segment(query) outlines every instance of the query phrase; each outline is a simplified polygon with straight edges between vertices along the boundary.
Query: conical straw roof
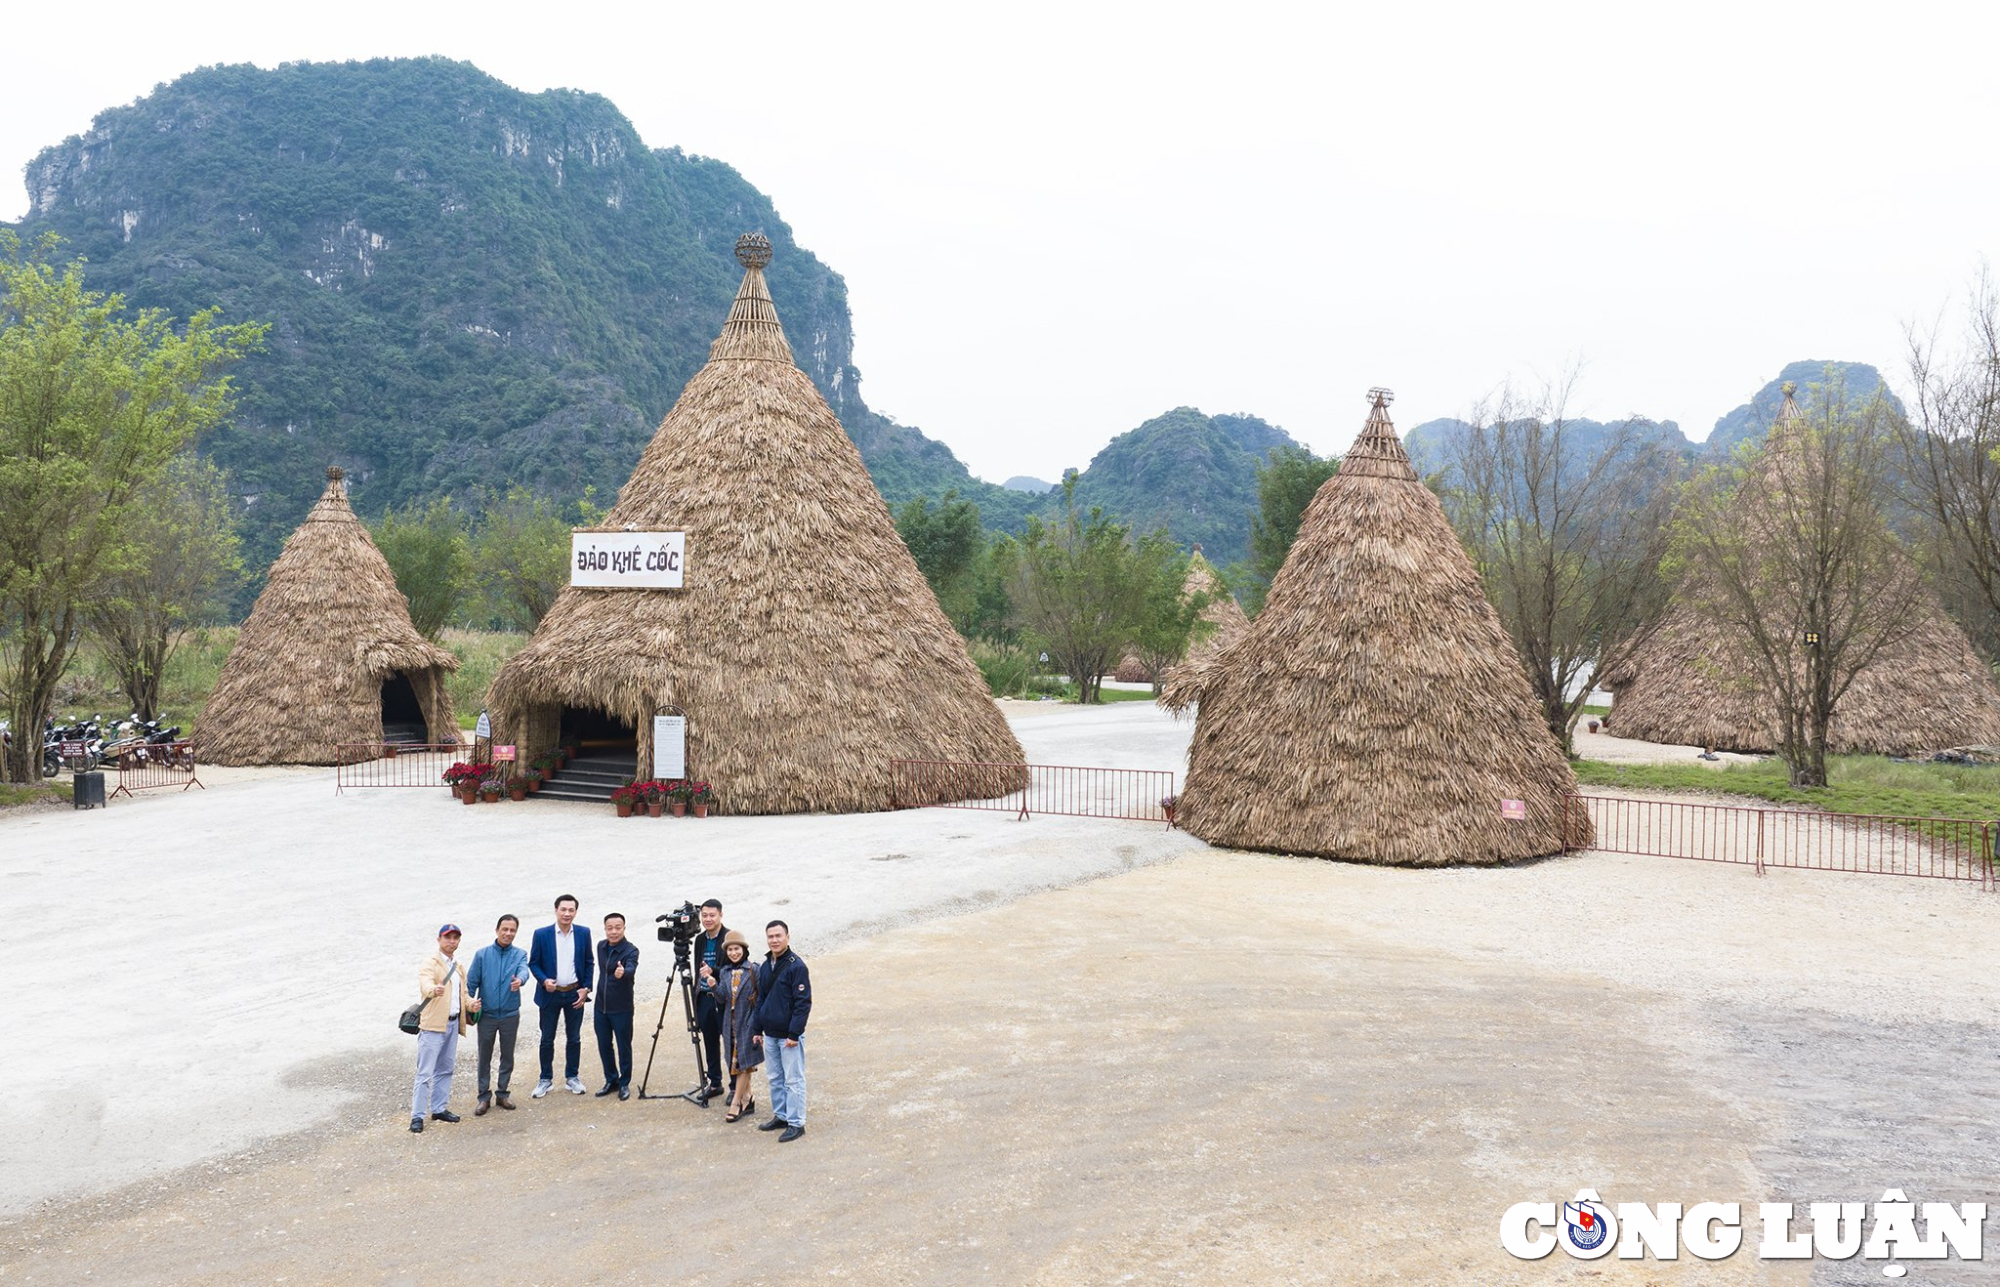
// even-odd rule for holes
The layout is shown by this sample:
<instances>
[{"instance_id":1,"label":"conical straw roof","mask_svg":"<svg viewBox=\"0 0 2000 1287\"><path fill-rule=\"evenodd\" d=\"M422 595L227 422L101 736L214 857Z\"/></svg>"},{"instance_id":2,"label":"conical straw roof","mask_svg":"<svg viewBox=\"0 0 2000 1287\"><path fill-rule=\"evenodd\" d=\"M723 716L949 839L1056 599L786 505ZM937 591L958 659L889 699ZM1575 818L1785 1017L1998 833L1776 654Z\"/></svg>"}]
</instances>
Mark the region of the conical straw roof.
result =
<instances>
[{"instance_id":1,"label":"conical straw roof","mask_svg":"<svg viewBox=\"0 0 2000 1287\"><path fill-rule=\"evenodd\" d=\"M197 753L203 762L227 765L336 762L336 745L378 743L383 739L381 683L399 671L411 681L433 741L456 741L458 734L443 676L459 666L456 656L425 639L414 627L389 565L349 506L342 470L329 467L326 490L284 546L228 658L197 728Z\"/></svg>"},{"instance_id":2,"label":"conical straw roof","mask_svg":"<svg viewBox=\"0 0 2000 1287\"><path fill-rule=\"evenodd\" d=\"M1200 619L1213 627L1206 636L1189 648L1189 659L1217 651L1238 637L1249 626L1249 619L1197 544L1193 548L1183 589L1184 596L1190 599L1198 595L1209 596L1209 601L1200 614Z\"/></svg>"},{"instance_id":3,"label":"conical straw roof","mask_svg":"<svg viewBox=\"0 0 2000 1287\"><path fill-rule=\"evenodd\" d=\"M676 590L565 588L526 646L501 669L488 696L498 730L531 754L553 742L563 706L602 710L636 725L644 771L648 771L651 716L672 707L686 711L688 773L712 782L724 807L733 812L862 811L894 804L891 759L1020 763L1022 750L903 542L857 450L807 376L794 363L763 275L769 244L755 235L738 242L744 282L706 365L691 379L644 452L604 527L686 532L684 588ZM1008 772L990 783L997 791L1019 776Z\"/></svg>"},{"instance_id":4,"label":"conical straw roof","mask_svg":"<svg viewBox=\"0 0 2000 1287\"><path fill-rule=\"evenodd\" d=\"M1701 606L1699 586L1675 605L1638 650L1603 682L1615 697L1609 728L1617 737L1752 753L1774 752L1780 740L1778 707L1764 687L1743 641ZM1919 755L1951 747L2000 743L2000 690L1963 631L1949 619L1935 594L1920 591L1913 628L1861 671L1838 701L1829 731L1829 750L1841 754ZM1774 461L1806 423L1789 382L1783 386L1783 402L1761 450L1766 462ZM1900 575L1916 577L1916 569L1905 566Z\"/></svg>"},{"instance_id":5,"label":"conical straw roof","mask_svg":"<svg viewBox=\"0 0 2000 1287\"><path fill-rule=\"evenodd\" d=\"M1297 538L1259 614L1238 641L1222 650L1202 684L1180 816L1188 830L1213 844L1399 865L1491 864L1557 852L1564 848L1564 797L1576 789L1573 774L1538 712L1521 664L1437 499L1418 479L1389 421L1387 391L1375 390L1363 434L1307 508ZM1503 819L1506 800L1524 801L1526 820ZM1572 823L1572 843L1588 843L1588 828L1579 818Z\"/></svg>"}]
</instances>

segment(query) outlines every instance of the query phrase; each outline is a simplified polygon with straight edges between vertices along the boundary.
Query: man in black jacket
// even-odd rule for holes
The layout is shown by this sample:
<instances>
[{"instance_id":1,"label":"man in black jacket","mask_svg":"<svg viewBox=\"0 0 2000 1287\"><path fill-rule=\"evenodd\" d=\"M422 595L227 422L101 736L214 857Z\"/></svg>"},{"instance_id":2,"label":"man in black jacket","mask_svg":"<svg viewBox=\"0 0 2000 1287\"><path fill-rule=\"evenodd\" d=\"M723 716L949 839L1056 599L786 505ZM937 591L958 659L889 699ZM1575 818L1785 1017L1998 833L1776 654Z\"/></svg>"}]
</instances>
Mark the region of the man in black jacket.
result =
<instances>
[{"instance_id":1,"label":"man in black jacket","mask_svg":"<svg viewBox=\"0 0 2000 1287\"><path fill-rule=\"evenodd\" d=\"M703 902L699 914L703 932L692 941L693 963L696 972L695 1017L703 1039L707 1070L707 1083L700 1092L700 1099L706 1100L723 1096L721 1033L723 1022L723 1006L714 989L722 966L721 947L728 930L722 922L722 903L712 898Z\"/></svg>"},{"instance_id":2,"label":"man in black jacket","mask_svg":"<svg viewBox=\"0 0 2000 1287\"><path fill-rule=\"evenodd\" d=\"M767 959L758 969L759 998L752 1040L764 1050L765 1069L773 1103L773 1117L758 1128L765 1131L782 1130L780 1142L793 1142L805 1132L806 1088L802 1040L811 1006L811 989L806 963L789 948L789 927L783 920L773 920L767 924Z\"/></svg>"},{"instance_id":3,"label":"man in black jacket","mask_svg":"<svg viewBox=\"0 0 2000 1287\"><path fill-rule=\"evenodd\" d=\"M604 938L597 946L596 974L601 984L593 997L593 1023L606 1084L596 1093L601 1097L616 1093L621 1100L629 1099L632 1068L632 1030L634 1018L635 977L639 958L638 948L624 935L625 917L614 912L604 918Z\"/></svg>"}]
</instances>

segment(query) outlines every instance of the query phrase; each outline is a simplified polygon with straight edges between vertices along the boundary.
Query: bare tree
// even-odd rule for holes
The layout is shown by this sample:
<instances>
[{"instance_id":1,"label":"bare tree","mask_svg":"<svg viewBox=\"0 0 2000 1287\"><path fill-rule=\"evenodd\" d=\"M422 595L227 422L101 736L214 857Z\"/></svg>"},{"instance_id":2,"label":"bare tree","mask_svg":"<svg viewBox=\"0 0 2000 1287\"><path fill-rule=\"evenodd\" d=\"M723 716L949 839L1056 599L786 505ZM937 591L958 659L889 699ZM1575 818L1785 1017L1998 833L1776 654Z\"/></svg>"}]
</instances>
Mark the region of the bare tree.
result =
<instances>
[{"instance_id":1,"label":"bare tree","mask_svg":"<svg viewBox=\"0 0 2000 1287\"><path fill-rule=\"evenodd\" d=\"M1913 415L1893 418L1908 499L1934 530L1933 562L1940 572L1941 590L1982 650L1991 658L2000 648L2000 296L1989 276L1982 274L1971 288L1962 346L1947 354L1935 334L1907 329L1907 366L1913 391Z\"/></svg>"},{"instance_id":2,"label":"bare tree","mask_svg":"<svg viewBox=\"0 0 2000 1287\"><path fill-rule=\"evenodd\" d=\"M1448 510L1524 663L1546 722L1566 753L1573 751L1572 728L1600 675L1622 664L1663 613L1670 588L1661 570L1669 544L1679 457L1645 433L1637 419L1609 426L1571 420L1565 410L1575 381L1573 371L1526 399L1507 387L1448 447L1443 493Z\"/></svg>"},{"instance_id":3,"label":"bare tree","mask_svg":"<svg viewBox=\"0 0 2000 1287\"><path fill-rule=\"evenodd\" d=\"M1689 603L1714 616L1737 643L1738 655L1719 662L1747 667L1777 709L1779 748L1794 786L1825 787L1828 732L1837 706L1857 675L1906 638L1916 626L1923 585L1883 515L1893 497L1890 461L1895 412L1881 389L1855 407L1831 371L1826 384L1814 387L1803 415L1778 422L1759 451L1745 447L1729 463L1708 469L1688 487L1677 532L1690 565Z\"/></svg>"}]
</instances>

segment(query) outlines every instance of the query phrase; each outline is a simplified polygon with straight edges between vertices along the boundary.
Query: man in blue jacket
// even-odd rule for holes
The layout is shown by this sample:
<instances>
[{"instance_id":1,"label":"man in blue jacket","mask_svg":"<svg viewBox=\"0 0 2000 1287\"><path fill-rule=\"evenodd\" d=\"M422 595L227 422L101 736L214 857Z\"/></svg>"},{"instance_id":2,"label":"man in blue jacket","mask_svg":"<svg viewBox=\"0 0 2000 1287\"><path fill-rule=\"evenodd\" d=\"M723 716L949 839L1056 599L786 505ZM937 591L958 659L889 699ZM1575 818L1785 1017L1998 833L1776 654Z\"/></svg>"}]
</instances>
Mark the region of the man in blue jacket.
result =
<instances>
[{"instance_id":1,"label":"man in blue jacket","mask_svg":"<svg viewBox=\"0 0 2000 1287\"><path fill-rule=\"evenodd\" d=\"M753 1042L764 1050L765 1069L773 1103L773 1117L758 1127L762 1131L781 1130L780 1142L793 1142L805 1133L806 1088L802 1040L811 1006L811 989L806 963L789 948L789 927L782 919L767 923L767 959L758 969L759 1000L755 1016Z\"/></svg>"},{"instance_id":2,"label":"man in blue jacket","mask_svg":"<svg viewBox=\"0 0 2000 1287\"><path fill-rule=\"evenodd\" d=\"M520 1014L520 988L532 982L526 953L512 945L518 931L518 918L509 913L497 921L495 943L479 949L464 977L469 994L481 1002L478 1018L477 1099L474 1116L484 1115L495 1102L489 1095L489 1070L496 1040L500 1049L496 1102L503 1111L515 1109L509 1093Z\"/></svg>"},{"instance_id":3,"label":"man in blue jacket","mask_svg":"<svg viewBox=\"0 0 2000 1287\"><path fill-rule=\"evenodd\" d=\"M536 985L535 999L540 1008L539 1081L531 1097L541 1099L552 1089L554 1039L559 1020L566 1029L565 1064L566 1089L576 1095L586 1093L579 1076L582 1020L595 975L590 934L586 926L574 925L579 905L574 895L564 894L555 901L556 924L535 930L528 964Z\"/></svg>"}]
</instances>

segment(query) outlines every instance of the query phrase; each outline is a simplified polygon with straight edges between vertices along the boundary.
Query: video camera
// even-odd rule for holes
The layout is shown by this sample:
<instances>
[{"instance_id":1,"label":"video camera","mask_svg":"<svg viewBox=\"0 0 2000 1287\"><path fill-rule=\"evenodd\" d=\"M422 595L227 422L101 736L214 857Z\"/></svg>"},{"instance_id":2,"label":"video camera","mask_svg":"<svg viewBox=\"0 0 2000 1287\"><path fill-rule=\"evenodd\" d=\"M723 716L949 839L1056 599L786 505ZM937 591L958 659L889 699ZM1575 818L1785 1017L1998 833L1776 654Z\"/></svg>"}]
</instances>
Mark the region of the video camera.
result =
<instances>
[{"instance_id":1,"label":"video camera","mask_svg":"<svg viewBox=\"0 0 2000 1287\"><path fill-rule=\"evenodd\" d=\"M691 901L684 901L681 906L656 917L658 938L662 942L671 942L684 949L692 940L699 926L699 912Z\"/></svg>"}]
</instances>

